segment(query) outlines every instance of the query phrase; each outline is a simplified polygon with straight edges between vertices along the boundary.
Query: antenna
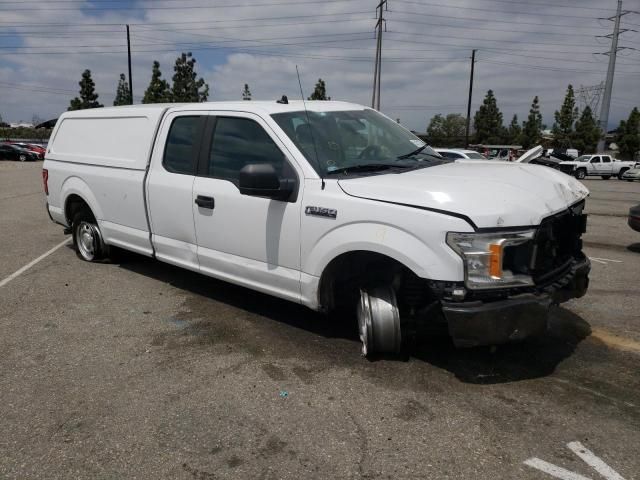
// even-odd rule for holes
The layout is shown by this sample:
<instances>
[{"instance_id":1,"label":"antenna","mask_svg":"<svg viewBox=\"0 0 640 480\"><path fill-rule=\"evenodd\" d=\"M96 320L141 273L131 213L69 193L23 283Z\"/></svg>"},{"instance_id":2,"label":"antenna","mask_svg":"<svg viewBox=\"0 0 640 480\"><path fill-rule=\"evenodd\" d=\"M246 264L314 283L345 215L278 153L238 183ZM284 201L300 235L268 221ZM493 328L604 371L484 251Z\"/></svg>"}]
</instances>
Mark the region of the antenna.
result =
<instances>
[{"instance_id":1,"label":"antenna","mask_svg":"<svg viewBox=\"0 0 640 480\"><path fill-rule=\"evenodd\" d=\"M325 187L325 183L321 167L315 140L315 136L313 134L313 130L308 113L301 84L300 76L297 64L296 67L296 71L300 89L301 96L309 129L313 144L316 158L316 163L318 167L318 172L320 176L321 180L321 188L323 191Z\"/></svg>"}]
</instances>

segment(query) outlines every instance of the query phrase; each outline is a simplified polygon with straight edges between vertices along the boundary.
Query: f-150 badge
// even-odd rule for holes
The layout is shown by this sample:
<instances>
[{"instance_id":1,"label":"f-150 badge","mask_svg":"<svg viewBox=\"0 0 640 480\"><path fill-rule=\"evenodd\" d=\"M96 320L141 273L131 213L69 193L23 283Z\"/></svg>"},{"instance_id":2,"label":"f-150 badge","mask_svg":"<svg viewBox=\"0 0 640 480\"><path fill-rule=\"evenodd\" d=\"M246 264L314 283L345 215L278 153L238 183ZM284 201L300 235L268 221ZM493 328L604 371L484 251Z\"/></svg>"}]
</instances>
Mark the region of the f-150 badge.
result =
<instances>
[{"instance_id":1,"label":"f-150 badge","mask_svg":"<svg viewBox=\"0 0 640 480\"><path fill-rule=\"evenodd\" d=\"M305 206L305 215L323 216L321 217L336 218L337 216L337 210L328 208L312 206Z\"/></svg>"}]
</instances>

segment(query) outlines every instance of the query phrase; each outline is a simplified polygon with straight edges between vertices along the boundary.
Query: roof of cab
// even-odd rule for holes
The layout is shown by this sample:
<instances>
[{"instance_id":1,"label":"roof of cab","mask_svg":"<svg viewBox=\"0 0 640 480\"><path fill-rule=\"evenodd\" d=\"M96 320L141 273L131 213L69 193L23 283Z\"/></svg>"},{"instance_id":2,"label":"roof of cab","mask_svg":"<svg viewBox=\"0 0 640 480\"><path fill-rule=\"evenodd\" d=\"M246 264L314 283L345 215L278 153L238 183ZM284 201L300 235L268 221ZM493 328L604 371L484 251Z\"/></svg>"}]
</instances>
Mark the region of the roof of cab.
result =
<instances>
[{"instance_id":1,"label":"roof of cab","mask_svg":"<svg viewBox=\"0 0 640 480\"><path fill-rule=\"evenodd\" d=\"M63 116L67 118L100 117L123 117L132 115L149 115L153 116L160 115L164 110L177 111L212 111L210 110L252 112L266 114L289 112L304 110L306 104L307 111L322 112L352 110L362 110L368 108L364 106L353 103L338 101L309 101L291 100L286 104L280 103L274 100L270 101L253 101L205 102L199 103L140 104L128 106L108 107L65 112Z\"/></svg>"}]
</instances>

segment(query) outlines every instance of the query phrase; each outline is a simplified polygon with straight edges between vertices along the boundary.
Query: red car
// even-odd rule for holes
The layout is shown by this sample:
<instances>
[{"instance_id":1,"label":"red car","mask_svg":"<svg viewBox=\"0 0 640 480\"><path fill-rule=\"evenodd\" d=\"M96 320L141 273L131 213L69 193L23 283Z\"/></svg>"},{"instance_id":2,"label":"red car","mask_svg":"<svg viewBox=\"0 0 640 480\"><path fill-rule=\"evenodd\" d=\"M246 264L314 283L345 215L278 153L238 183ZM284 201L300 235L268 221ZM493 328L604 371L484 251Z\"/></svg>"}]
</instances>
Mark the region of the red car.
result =
<instances>
[{"instance_id":1,"label":"red car","mask_svg":"<svg viewBox=\"0 0 640 480\"><path fill-rule=\"evenodd\" d=\"M33 152L37 154L39 159L44 159L44 156L46 152L46 148L40 145L28 143L20 142L7 142Z\"/></svg>"}]
</instances>

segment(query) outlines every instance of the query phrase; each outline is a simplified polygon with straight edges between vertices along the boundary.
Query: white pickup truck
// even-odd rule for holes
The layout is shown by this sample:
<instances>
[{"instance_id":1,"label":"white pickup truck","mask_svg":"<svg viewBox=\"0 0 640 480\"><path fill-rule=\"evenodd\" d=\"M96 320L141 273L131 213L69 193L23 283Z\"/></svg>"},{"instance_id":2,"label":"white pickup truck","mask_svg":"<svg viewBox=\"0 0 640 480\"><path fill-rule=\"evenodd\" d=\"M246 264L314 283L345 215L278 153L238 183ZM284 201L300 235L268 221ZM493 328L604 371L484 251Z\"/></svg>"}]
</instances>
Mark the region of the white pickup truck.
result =
<instances>
[{"instance_id":1,"label":"white pickup truck","mask_svg":"<svg viewBox=\"0 0 640 480\"><path fill-rule=\"evenodd\" d=\"M583 179L589 176L599 176L604 179L609 179L613 176L617 176L621 181L625 172L633 167L636 162L630 162L615 160L611 156L597 154L595 155L583 155L572 161L563 161L558 164L558 169L567 174L575 176L578 179Z\"/></svg>"},{"instance_id":2,"label":"white pickup truck","mask_svg":"<svg viewBox=\"0 0 640 480\"><path fill-rule=\"evenodd\" d=\"M444 159L403 127L378 112L359 105L334 101L292 102L282 101L154 105L108 108L63 113L53 131L43 167L43 178L49 216L71 232L79 258L93 262L109 255L110 248L118 247L327 312L343 307L352 311L357 320L364 353L397 352L420 332L445 325L457 346L491 345L523 338L546 331L549 306L586 293L590 263L582 252L581 236L586 227L585 200L589 191L576 180L552 169L535 165L489 162L457 163Z\"/></svg>"}]
</instances>

